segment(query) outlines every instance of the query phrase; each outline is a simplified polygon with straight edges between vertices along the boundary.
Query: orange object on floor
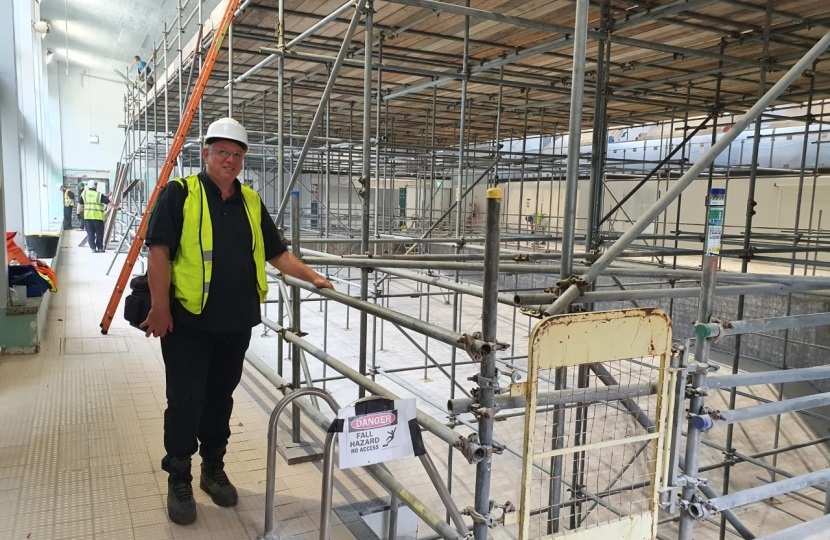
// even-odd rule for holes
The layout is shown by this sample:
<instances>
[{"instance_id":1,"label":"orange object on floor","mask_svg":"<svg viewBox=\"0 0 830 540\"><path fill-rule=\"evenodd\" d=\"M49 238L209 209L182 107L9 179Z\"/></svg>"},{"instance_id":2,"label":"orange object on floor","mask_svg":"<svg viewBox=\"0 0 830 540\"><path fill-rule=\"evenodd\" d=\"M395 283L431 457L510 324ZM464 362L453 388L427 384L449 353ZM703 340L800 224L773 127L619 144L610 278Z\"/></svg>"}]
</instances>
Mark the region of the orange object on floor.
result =
<instances>
[{"instance_id":1,"label":"orange object on floor","mask_svg":"<svg viewBox=\"0 0 830 540\"><path fill-rule=\"evenodd\" d=\"M23 250L13 240L17 233L15 232L6 232L6 239L7 264L11 264L14 259L21 265L31 265L33 264Z\"/></svg>"}]
</instances>

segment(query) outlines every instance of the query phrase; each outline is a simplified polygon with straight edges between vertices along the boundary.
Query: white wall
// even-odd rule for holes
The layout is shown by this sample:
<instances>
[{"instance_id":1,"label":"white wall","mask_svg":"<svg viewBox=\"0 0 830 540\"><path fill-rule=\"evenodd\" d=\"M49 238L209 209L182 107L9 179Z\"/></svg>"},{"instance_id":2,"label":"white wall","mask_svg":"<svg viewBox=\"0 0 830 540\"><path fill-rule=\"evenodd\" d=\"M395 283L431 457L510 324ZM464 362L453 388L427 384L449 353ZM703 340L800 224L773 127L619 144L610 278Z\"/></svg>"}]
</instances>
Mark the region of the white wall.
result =
<instances>
[{"instance_id":1,"label":"white wall","mask_svg":"<svg viewBox=\"0 0 830 540\"><path fill-rule=\"evenodd\" d=\"M110 180L114 180L114 174L117 162L121 159L124 142L124 130L116 127L124 121L123 99L124 95L124 84L108 74L71 67L68 76L64 69L58 69L60 92L60 108L63 168L74 170L106 170L110 172ZM94 144L89 141L90 134L99 136L99 144Z\"/></svg>"},{"instance_id":2,"label":"white wall","mask_svg":"<svg viewBox=\"0 0 830 540\"><path fill-rule=\"evenodd\" d=\"M795 224L799 178L795 176L767 177L759 176L756 183L755 199L757 203L753 220L753 234L792 230ZM812 229L816 230L820 212L822 217L821 230L827 230L830 225L830 177L822 176L817 179L815 203L812 204L813 179L809 174L804 180L799 223L800 232L806 233L810 226L810 213L812 205ZM705 221L705 204L708 176L704 173L682 193L680 230L685 233L702 233ZM725 219L725 234L739 235L743 233L746 217L746 205L749 183L749 178L732 178L727 186L722 177L713 182L714 187L727 187L727 204ZM506 194L503 209L511 213L508 220L510 232L516 232L520 199L524 217L536 208L536 181L527 181L524 187L523 199L519 198L520 182L502 184ZM540 210L551 217L549 224L551 233L557 233L557 226L562 227L561 217L564 213L564 184L555 183L552 188L549 180L542 180L538 199ZM636 221L656 200L666 192L666 181L645 184L623 207L631 219ZM637 181L608 181L603 204L603 216L616 204L608 191L620 199L635 187ZM665 230L662 213L658 223L646 229L646 234L672 234L676 227L677 200L667 208ZM587 212L589 182L579 181L577 215L577 234L584 234ZM613 217L613 230L620 232L631 227L620 209ZM702 242L681 242L678 247L690 249L702 249ZM474 193L482 201L483 189L475 188ZM821 252L818 260L830 260L830 256ZM742 246L730 244L723 249L736 249ZM610 226L607 222L602 228L606 232ZM523 232L528 232L523 221ZM561 204L557 212L557 199ZM530 207L525 206L530 198ZM787 257L782 254L771 256Z\"/></svg>"},{"instance_id":3,"label":"white wall","mask_svg":"<svg viewBox=\"0 0 830 540\"><path fill-rule=\"evenodd\" d=\"M46 138L48 142L48 148L45 156L48 176L47 187L49 191L49 214L51 222L51 228L56 229L62 227L63 213L63 194L56 187L58 183L63 183L63 168L60 111L60 87L58 77L58 62L54 60L46 66L46 80L48 87L48 97L46 105L47 117L47 129Z\"/></svg>"},{"instance_id":4,"label":"white wall","mask_svg":"<svg viewBox=\"0 0 830 540\"><path fill-rule=\"evenodd\" d=\"M22 115L18 102L17 54L15 48L15 17L3 16L0 20L0 114L2 118L0 125L0 138L2 142L0 156L3 162L5 206L4 211L7 230L19 232L24 230L23 190L21 156L21 127ZM15 0L0 0L0 13L8 14L14 12Z\"/></svg>"}]
</instances>

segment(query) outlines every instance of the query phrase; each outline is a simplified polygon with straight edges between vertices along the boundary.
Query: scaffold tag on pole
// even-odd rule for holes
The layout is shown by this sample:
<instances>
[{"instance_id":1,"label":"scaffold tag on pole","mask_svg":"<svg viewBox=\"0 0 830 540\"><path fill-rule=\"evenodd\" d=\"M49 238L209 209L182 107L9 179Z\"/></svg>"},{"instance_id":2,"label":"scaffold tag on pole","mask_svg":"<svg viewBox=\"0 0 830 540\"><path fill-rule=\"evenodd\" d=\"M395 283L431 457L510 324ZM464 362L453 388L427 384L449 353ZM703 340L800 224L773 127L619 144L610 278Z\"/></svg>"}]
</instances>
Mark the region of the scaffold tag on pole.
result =
<instances>
[{"instance_id":1,"label":"scaffold tag on pole","mask_svg":"<svg viewBox=\"0 0 830 540\"><path fill-rule=\"evenodd\" d=\"M394 400L379 398L372 398L357 402L354 406L341 409L337 417L343 420L343 428L339 435L339 469L345 469L390 461L415 455L410 428L410 420L416 419L416 402L414 398Z\"/></svg>"}]
</instances>

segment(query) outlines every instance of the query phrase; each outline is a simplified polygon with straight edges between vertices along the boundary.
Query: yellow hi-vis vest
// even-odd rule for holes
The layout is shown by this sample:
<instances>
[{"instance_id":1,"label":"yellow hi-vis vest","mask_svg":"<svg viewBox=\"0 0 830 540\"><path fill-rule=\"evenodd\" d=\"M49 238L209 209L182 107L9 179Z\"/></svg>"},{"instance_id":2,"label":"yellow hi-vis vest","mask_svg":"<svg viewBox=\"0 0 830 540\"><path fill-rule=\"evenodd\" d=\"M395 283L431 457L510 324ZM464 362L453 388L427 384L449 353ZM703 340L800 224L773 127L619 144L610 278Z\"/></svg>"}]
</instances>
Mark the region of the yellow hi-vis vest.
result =
<instances>
[{"instance_id":1,"label":"yellow hi-vis vest","mask_svg":"<svg viewBox=\"0 0 830 540\"><path fill-rule=\"evenodd\" d=\"M98 220L102 221L105 219L104 206L101 199L101 193L95 190L88 190L84 196L84 216L85 220Z\"/></svg>"},{"instance_id":2,"label":"yellow hi-vis vest","mask_svg":"<svg viewBox=\"0 0 830 540\"><path fill-rule=\"evenodd\" d=\"M66 207L70 207L74 206L74 200L69 197L70 193L69 190L65 190L64 193L64 206Z\"/></svg>"},{"instance_id":3,"label":"yellow hi-vis vest","mask_svg":"<svg viewBox=\"0 0 830 540\"><path fill-rule=\"evenodd\" d=\"M175 296L188 311L194 314L201 314L207 302L211 284L213 257L213 241L212 226L206 193L202 184L197 175L192 175L183 179L179 178L173 179L186 189L186 197L183 210L184 221L178 250L171 266L172 280ZM241 194L252 233L252 254L255 264L259 297L261 303L267 298L268 286L265 271L265 258L264 243L261 227L261 201L257 193L243 184Z\"/></svg>"}]
</instances>

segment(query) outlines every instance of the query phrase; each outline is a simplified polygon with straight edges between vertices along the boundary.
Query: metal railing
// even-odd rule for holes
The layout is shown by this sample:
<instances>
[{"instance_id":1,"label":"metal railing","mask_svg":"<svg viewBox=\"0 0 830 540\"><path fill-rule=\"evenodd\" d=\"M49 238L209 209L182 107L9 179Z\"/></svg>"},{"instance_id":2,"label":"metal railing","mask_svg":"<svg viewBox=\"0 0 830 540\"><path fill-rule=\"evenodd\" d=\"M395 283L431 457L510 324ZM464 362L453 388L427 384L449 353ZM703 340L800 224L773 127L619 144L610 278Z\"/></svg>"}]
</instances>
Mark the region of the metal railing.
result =
<instances>
[{"instance_id":1,"label":"metal railing","mask_svg":"<svg viewBox=\"0 0 830 540\"><path fill-rule=\"evenodd\" d=\"M313 396L323 399L335 412L339 410L337 402L324 390L317 388L290 389L287 381L278 375L258 357L249 351L244 359L273 384L284 391L286 397L279 402L272 412L269 422L266 491L266 503L264 533L258 540L282 540L274 528L274 511L277 432L279 417L288 405L296 401L298 406L313 423L327 432L323 490L321 500L320 540L329 539L332 488L334 435L330 430L331 420L309 402L297 398L305 396ZM440 475L428 455L420 457L422 463L456 525L456 529L451 528L441 517L434 514L419 498L406 488L381 464L363 467L391 493L393 506L396 499L404 503L422 520L445 540L464 540L467 536L467 527L454 504L449 493L441 482Z\"/></svg>"}]
</instances>

